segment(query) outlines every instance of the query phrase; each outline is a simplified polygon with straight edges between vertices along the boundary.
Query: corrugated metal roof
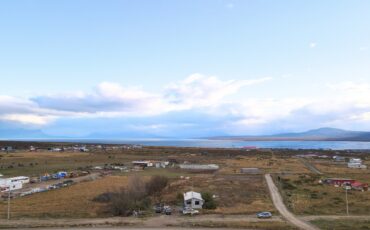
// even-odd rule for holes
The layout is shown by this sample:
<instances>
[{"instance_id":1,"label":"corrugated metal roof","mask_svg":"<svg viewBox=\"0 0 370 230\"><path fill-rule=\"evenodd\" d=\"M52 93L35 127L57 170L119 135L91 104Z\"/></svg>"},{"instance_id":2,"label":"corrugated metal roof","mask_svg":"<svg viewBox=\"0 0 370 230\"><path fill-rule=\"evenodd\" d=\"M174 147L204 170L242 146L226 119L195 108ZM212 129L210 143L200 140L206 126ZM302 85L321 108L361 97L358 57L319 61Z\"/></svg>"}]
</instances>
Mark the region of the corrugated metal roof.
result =
<instances>
[{"instance_id":1,"label":"corrugated metal roof","mask_svg":"<svg viewBox=\"0 0 370 230\"><path fill-rule=\"evenodd\" d=\"M193 191L189 191L189 192L184 193L184 200L188 200L193 199L203 200L201 194Z\"/></svg>"}]
</instances>

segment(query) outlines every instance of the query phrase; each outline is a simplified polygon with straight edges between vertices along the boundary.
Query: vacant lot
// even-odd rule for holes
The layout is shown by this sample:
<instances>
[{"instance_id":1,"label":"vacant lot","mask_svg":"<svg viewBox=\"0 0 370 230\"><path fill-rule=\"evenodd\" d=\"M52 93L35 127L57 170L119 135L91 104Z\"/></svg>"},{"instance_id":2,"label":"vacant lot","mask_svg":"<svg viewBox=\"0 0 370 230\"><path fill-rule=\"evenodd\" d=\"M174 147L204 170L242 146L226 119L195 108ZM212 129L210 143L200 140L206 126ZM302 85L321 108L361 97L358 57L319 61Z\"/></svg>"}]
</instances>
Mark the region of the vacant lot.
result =
<instances>
[{"instance_id":1,"label":"vacant lot","mask_svg":"<svg viewBox=\"0 0 370 230\"><path fill-rule=\"evenodd\" d=\"M93 198L100 194L108 191L112 191L126 185L127 181L127 177L123 176L109 176L95 181L85 182L61 189L36 194L26 197L15 199L11 201L11 209L12 217L70 217L74 218L85 217L95 217L105 215L102 211L104 210L102 204L92 201ZM6 218L7 203L4 201L0 203L0 214L1 218Z\"/></svg>"},{"instance_id":2,"label":"vacant lot","mask_svg":"<svg viewBox=\"0 0 370 230\"><path fill-rule=\"evenodd\" d=\"M310 174L295 174L293 175L288 175L280 176L280 180L275 176L275 180L282 192L284 200L287 205L294 213L304 215L342 215L346 213L345 190L329 185L323 185L318 183L321 176ZM358 214L363 215L370 212L370 192L348 191L349 209L350 214L354 215ZM356 179L360 179L361 181L368 182L369 178L368 175L363 175L356 174L352 175L325 175L329 177L340 177L344 176Z\"/></svg>"},{"instance_id":3,"label":"vacant lot","mask_svg":"<svg viewBox=\"0 0 370 230\"><path fill-rule=\"evenodd\" d=\"M241 168L260 168L263 173L279 173L283 172L294 173L301 173L310 172L306 168L298 159L294 158L286 158L278 157L271 155L269 156L264 155L260 156L242 156L237 158L224 160L218 162L224 166L220 172L223 173L239 173Z\"/></svg>"},{"instance_id":4,"label":"vacant lot","mask_svg":"<svg viewBox=\"0 0 370 230\"><path fill-rule=\"evenodd\" d=\"M312 160L313 165L317 168L323 173L332 174L370 174L370 161L364 161L363 163L369 167L368 169L358 169L348 168L346 162L335 162L331 160Z\"/></svg>"},{"instance_id":5,"label":"vacant lot","mask_svg":"<svg viewBox=\"0 0 370 230\"><path fill-rule=\"evenodd\" d=\"M362 220L342 220L338 219L340 220L319 220L311 221L311 222L319 227L324 230L334 230L332 229L339 230L346 230L351 229L362 230L366 230L370 229L370 221Z\"/></svg>"}]
</instances>

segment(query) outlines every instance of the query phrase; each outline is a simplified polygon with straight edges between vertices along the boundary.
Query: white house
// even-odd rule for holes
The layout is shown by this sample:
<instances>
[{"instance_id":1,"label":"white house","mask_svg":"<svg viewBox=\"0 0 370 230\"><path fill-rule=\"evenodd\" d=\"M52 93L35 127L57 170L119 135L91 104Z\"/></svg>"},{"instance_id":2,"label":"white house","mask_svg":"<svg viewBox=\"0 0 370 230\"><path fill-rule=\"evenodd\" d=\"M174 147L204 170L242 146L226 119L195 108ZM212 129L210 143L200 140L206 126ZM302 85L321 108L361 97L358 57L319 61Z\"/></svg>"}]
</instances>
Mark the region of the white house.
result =
<instances>
[{"instance_id":1,"label":"white house","mask_svg":"<svg viewBox=\"0 0 370 230\"><path fill-rule=\"evenodd\" d=\"M351 158L349 162L350 163L357 163L362 164L362 160L358 158Z\"/></svg>"},{"instance_id":2,"label":"white house","mask_svg":"<svg viewBox=\"0 0 370 230\"><path fill-rule=\"evenodd\" d=\"M367 166L360 163L349 163L351 162L347 163L348 168L352 168L365 169L367 168Z\"/></svg>"},{"instance_id":3,"label":"white house","mask_svg":"<svg viewBox=\"0 0 370 230\"><path fill-rule=\"evenodd\" d=\"M184 206L187 207L195 209L202 209L202 207L204 203L204 201L200 193L194 192L195 191L191 191L184 193Z\"/></svg>"},{"instance_id":4,"label":"white house","mask_svg":"<svg viewBox=\"0 0 370 230\"><path fill-rule=\"evenodd\" d=\"M9 178L7 179L10 180L12 182L21 182L23 184L30 183L30 178L25 176L19 176L15 177Z\"/></svg>"},{"instance_id":5,"label":"white house","mask_svg":"<svg viewBox=\"0 0 370 230\"><path fill-rule=\"evenodd\" d=\"M22 189L23 185L24 184L20 181L13 181L10 179L0 179L0 192L1 192L9 191L10 188L11 192L13 190Z\"/></svg>"}]
</instances>

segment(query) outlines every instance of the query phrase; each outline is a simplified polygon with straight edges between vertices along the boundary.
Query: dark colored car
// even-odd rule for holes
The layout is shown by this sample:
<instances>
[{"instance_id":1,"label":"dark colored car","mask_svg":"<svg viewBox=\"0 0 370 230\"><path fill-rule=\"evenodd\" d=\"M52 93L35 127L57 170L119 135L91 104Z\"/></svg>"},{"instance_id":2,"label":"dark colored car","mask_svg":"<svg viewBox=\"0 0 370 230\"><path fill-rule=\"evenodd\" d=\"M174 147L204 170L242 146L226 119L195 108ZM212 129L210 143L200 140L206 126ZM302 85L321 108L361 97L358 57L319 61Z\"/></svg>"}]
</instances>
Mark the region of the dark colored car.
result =
<instances>
[{"instance_id":1,"label":"dark colored car","mask_svg":"<svg viewBox=\"0 0 370 230\"><path fill-rule=\"evenodd\" d=\"M164 207L163 204L156 204L154 207L155 213L162 213Z\"/></svg>"},{"instance_id":2,"label":"dark colored car","mask_svg":"<svg viewBox=\"0 0 370 230\"><path fill-rule=\"evenodd\" d=\"M163 211L165 215L171 215L172 214L172 210L170 206L164 206Z\"/></svg>"}]
</instances>

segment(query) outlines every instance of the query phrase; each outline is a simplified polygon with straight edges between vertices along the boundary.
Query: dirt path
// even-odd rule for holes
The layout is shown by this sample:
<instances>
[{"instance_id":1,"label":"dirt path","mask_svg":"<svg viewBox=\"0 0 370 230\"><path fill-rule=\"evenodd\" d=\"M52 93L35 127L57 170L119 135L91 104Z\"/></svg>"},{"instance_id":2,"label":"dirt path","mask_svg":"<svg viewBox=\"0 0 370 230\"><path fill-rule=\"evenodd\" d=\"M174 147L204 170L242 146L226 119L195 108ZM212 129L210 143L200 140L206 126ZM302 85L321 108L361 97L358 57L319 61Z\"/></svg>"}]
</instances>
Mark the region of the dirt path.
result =
<instances>
[{"instance_id":1,"label":"dirt path","mask_svg":"<svg viewBox=\"0 0 370 230\"><path fill-rule=\"evenodd\" d=\"M301 162L303 164L312 172L316 174L322 175L323 173L321 172L313 165L308 161L306 159L300 158L299 159Z\"/></svg>"},{"instance_id":2,"label":"dirt path","mask_svg":"<svg viewBox=\"0 0 370 230\"><path fill-rule=\"evenodd\" d=\"M292 224L300 228L300 229L309 230L317 230L319 229L299 219L290 212L286 207L279 192L277 187L275 185L270 174L266 174L265 177L270 193L274 205L281 215L288 221Z\"/></svg>"},{"instance_id":3,"label":"dirt path","mask_svg":"<svg viewBox=\"0 0 370 230\"><path fill-rule=\"evenodd\" d=\"M90 219L25 219L27 218L8 220L0 219L0 228L40 228L57 227L55 228L86 227L108 227L112 226L123 227L134 227L138 226L148 228L166 228L169 226L181 226L184 224L206 222L222 223L227 222L235 222L237 223L241 221L250 222L282 222L283 220L279 217L274 217L270 219L259 219L254 215L224 215L213 214L209 215L202 215L190 217L189 216L171 215L173 216L160 215L152 217L143 218L125 217L96 218Z\"/></svg>"},{"instance_id":4,"label":"dirt path","mask_svg":"<svg viewBox=\"0 0 370 230\"><path fill-rule=\"evenodd\" d=\"M320 219L331 220L370 220L370 216L369 215L367 216L364 215L360 216L350 216L352 215L346 216L326 215L322 215L320 216L301 216L300 219L307 221L311 221Z\"/></svg>"}]
</instances>

